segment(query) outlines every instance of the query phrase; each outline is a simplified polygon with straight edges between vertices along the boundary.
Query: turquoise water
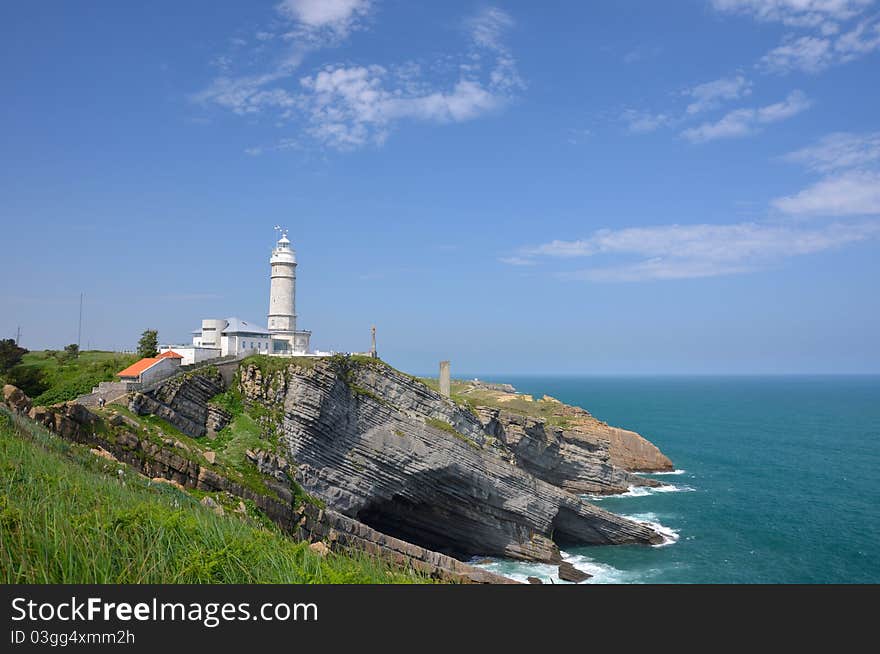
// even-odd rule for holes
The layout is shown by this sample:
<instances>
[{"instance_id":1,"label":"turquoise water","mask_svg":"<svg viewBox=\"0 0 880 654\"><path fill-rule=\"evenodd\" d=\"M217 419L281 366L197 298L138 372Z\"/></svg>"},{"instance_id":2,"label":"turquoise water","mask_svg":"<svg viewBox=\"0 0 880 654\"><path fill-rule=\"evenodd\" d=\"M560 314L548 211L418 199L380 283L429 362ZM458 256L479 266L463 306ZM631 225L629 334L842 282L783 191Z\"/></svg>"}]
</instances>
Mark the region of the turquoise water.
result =
<instances>
[{"instance_id":1,"label":"turquoise water","mask_svg":"<svg viewBox=\"0 0 880 654\"><path fill-rule=\"evenodd\" d=\"M593 582L642 583L769 583L880 582L880 377L803 377L722 377L507 378L520 392L553 396L567 403L579 405L612 425L634 429L654 442L671 458L679 474L655 476L666 484L664 490L591 500L607 510L657 524L670 536L668 545L657 547L632 546L571 548L565 556L577 566L595 575ZM553 567L497 561L486 567L520 578L530 574L551 578Z\"/></svg>"}]
</instances>

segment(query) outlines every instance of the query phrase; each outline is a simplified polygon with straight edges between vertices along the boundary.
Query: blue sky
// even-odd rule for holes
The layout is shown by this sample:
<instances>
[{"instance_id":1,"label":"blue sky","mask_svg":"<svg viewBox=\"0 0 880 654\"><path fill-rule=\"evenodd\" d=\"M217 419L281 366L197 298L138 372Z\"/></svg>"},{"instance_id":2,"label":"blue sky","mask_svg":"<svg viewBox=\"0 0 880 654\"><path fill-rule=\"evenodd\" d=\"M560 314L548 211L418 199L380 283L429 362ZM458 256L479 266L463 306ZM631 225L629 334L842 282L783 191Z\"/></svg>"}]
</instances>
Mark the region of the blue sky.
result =
<instances>
[{"instance_id":1,"label":"blue sky","mask_svg":"<svg viewBox=\"0 0 880 654\"><path fill-rule=\"evenodd\" d=\"M413 373L433 371L439 358L450 358L456 373L771 373L880 371L880 256L880 2L869 0L683 0L676 2L423 2L395 0L288 0L284 2L4 3L1 13L2 122L0 335L12 336L20 325L24 346L57 348L76 340L79 292L85 293L83 347L132 348L143 328L158 328L162 342L185 340L201 318L233 315L264 323L268 300L268 258L276 224L287 225L299 258L297 313L319 349L365 350L374 323L384 358Z\"/></svg>"}]
</instances>

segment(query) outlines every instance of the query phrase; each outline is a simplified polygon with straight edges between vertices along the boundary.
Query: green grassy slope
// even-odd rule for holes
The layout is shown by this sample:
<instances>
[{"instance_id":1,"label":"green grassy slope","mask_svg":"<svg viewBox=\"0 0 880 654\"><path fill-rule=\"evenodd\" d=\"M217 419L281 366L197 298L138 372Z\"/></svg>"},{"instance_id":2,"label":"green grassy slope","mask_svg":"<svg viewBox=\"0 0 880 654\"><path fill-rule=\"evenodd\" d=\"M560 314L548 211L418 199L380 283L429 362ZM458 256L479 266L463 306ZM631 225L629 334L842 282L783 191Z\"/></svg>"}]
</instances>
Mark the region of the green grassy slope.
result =
<instances>
[{"instance_id":1,"label":"green grassy slope","mask_svg":"<svg viewBox=\"0 0 880 654\"><path fill-rule=\"evenodd\" d=\"M203 506L190 494L166 484L152 483L122 464L93 455L86 447L67 443L32 423L0 410L0 583L408 583L426 581L421 576L394 568L367 555L332 554L324 559L311 552L305 543L294 541L272 526L234 515L218 515Z\"/></svg>"},{"instance_id":2,"label":"green grassy slope","mask_svg":"<svg viewBox=\"0 0 880 654\"><path fill-rule=\"evenodd\" d=\"M23 388L34 399L34 404L44 406L73 399L88 392L101 381L111 381L117 379L115 374L139 359L136 355L116 352L92 351L82 351L77 358L67 359L60 353L52 351L36 351L25 354L21 363L16 366L19 373L23 372L38 373L39 382L33 381L32 386Z\"/></svg>"}]
</instances>

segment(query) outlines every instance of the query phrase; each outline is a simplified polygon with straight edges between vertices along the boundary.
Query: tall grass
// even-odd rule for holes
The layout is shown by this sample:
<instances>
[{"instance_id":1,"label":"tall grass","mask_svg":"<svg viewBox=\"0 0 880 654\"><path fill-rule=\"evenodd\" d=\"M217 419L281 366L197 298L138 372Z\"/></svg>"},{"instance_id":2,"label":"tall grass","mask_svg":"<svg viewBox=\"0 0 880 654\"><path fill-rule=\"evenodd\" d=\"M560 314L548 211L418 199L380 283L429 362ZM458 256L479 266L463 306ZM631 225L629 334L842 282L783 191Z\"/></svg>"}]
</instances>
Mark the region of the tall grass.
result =
<instances>
[{"instance_id":1,"label":"tall grass","mask_svg":"<svg viewBox=\"0 0 880 654\"><path fill-rule=\"evenodd\" d=\"M0 583L421 583L427 579L363 554L335 554L322 558L274 528L268 529L231 515L220 516L210 511L185 492L163 484L153 484L124 465L94 456L85 447L66 443L27 420L15 417L0 410Z\"/></svg>"}]
</instances>

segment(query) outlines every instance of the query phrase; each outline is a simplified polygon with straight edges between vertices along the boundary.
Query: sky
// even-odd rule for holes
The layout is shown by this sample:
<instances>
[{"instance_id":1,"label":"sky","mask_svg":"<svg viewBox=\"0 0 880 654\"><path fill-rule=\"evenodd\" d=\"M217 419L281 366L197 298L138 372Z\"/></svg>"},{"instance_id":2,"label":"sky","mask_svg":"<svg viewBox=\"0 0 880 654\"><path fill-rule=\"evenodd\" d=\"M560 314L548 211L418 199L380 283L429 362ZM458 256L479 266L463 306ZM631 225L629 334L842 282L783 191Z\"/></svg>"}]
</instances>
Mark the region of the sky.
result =
<instances>
[{"instance_id":1,"label":"sky","mask_svg":"<svg viewBox=\"0 0 880 654\"><path fill-rule=\"evenodd\" d=\"M403 370L425 375L449 358L454 375L880 373L880 0L712 0L581 2L360 0L206 1L133 3L95 2L3 3L0 13L0 69L4 90L0 111L0 337L16 336L30 349L59 348L77 340L79 299L83 293L82 348L132 349L144 328L158 328L161 343L186 343L203 317L235 317L266 324L273 226L287 227L299 260L296 313L318 349L365 351L374 324L381 356Z\"/></svg>"}]
</instances>

